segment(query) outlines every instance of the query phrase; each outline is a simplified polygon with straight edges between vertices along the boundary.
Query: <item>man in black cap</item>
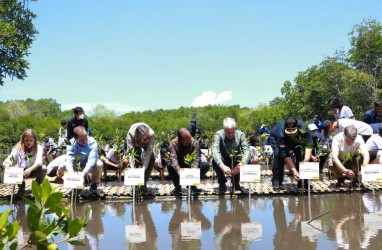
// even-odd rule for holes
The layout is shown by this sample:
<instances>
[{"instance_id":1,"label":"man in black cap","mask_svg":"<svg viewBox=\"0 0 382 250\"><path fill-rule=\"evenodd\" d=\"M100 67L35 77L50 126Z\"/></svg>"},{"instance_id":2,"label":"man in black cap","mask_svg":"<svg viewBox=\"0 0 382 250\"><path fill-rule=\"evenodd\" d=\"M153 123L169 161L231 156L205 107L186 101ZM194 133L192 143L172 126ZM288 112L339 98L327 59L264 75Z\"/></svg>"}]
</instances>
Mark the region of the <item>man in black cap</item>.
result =
<instances>
[{"instance_id":1,"label":"man in black cap","mask_svg":"<svg viewBox=\"0 0 382 250\"><path fill-rule=\"evenodd\" d=\"M272 183L274 190L279 190L282 184L284 175L284 163L287 165L296 180L298 180L298 187L301 188L301 182L299 179L299 162L303 160L304 161L309 162L311 156L313 144L310 132L307 126L304 122L293 117L290 117L284 121L277 124L272 128L271 133L268 139L273 149L274 155L272 170L273 174ZM294 162L292 159L292 153L296 158Z\"/></svg>"},{"instance_id":2,"label":"man in black cap","mask_svg":"<svg viewBox=\"0 0 382 250\"><path fill-rule=\"evenodd\" d=\"M203 132L201 127L197 125L196 124L196 119L194 118L192 118L190 122L189 132L191 133L192 137L195 137L197 134L199 139L200 137L201 136Z\"/></svg>"}]
</instances>

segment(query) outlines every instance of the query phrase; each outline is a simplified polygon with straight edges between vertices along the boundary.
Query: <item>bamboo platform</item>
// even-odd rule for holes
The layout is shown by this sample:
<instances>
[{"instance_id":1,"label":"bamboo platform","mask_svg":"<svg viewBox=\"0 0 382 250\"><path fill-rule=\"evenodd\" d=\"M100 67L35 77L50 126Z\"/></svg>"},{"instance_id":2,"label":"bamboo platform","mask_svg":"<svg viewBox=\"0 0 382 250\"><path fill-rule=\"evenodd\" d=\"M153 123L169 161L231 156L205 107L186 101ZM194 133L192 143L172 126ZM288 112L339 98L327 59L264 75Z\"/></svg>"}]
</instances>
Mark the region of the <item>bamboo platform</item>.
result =
<instances>
[{"instance_id":1,"label":"bamboo platform","mask_svg":"<svg viewBox=\"0 0 382 250\"><path fill-rule=\"evenodd\" d=\"M259 195L263 196L272 195L286 195L307 194L307 190L297 188L297 183L284 183L281 190L274 190L271 183L252 183L251 185L248 183L241 183L242 188L243 187L253 195ZM323 181L311 181L312 188L310 193L315 194L322 194L346 192L368 192L372 191L373 187L372 183L368 182L363 182L363 188L356 188L350 187L349 181L345 182L345 187L339 188L336 187L336 180L327 180ZM107 182L101 184L98 188L98 193L101 199L121 199L132 200L132 186L123 186L123 182ZM150 196L142 194L143 198L147 198L159 200L169 198L187 197L187 188L183 187L181 196L175 196L171 193L174 188L173 184L165 183L167 184L153 183L157 181L151 181L147 186L155 195L151 194ZM202 189L202 192L192 195L196 196L200 199L208 199L225 195L230 196L230 181L227 182L228 191L224 194L219 194L218 189L218 183L207 183L199 185L198 188ZM0 199L10 199L12 187L10 184L0 184ZM52 186L56 188L57 191L63 192L65 198L69 198L71 193L71 189L65 188L60 184L52 183ZM79 199L91 199L91 194L88 187L78 191ZM33 198L31 191L31 179L26 180L26 191L24 196L28 198ZM374 182L374 191L382 191L382 182ZM235 191L234 196L248 196L248 192L242 193ZM17 185L15 191L16 193L18 189Z\"/></svg>"}]
</instances>

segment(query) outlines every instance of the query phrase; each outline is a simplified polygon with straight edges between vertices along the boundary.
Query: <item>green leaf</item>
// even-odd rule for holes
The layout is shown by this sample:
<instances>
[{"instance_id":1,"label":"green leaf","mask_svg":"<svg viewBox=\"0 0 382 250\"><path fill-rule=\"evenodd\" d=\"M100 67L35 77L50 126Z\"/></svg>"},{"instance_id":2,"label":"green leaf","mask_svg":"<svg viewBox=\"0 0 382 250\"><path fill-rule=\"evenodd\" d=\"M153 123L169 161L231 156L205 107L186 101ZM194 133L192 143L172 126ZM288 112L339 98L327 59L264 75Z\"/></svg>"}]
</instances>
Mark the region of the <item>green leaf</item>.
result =
<instances>
[{"instance_id":1,"label":"green leaf","mask_svg":"<svg viewBox=\"0 0 382 250\"><path fill-rule=\"evenodd\" d=\"M13 242L12 243L9 247L10 250L16 250L18 245L18 241L17 240Z\"/></svg>"},{"instance_id":2,"label":"green leaf","mask_svg":"<svg viewBox=\"0 0 382 250\"><path fill-rule=\"evenodd\" d=\"M40 185L34 180L32 182L32 194L34 195L36 202L41 203L41 198L42 194Z\"/></svg>"},{"instance_id":3,"label":"green leaf","mask_svg":"<svg viewBox=\"0 0 382 250\"><path fill-rule=\"evenodd\" d=\"M66 242L70 243L69 244L77 246L85 246L87 245L82 242L78 240L71 240Z\"/></svg>"},{"instance_id":4,"label":"green leaf","mask_svg":"<svg viewBox=\"0 0 382 250\"><path fill-rule=\"evenodd\" d=\"M78 218L76 219L75 219L69 222L69 225L68 230L69 236L70 238L73 237L77 236L80 231L81 231L83 227L83 222L82 224Z\"/></svg>"},{"instance_id":5,"label":"green leaf","mask_svg":"<svg viewBox=\"0 0 382 250\"><path fill-rule=\"evenodd\" d=\"M42 197L43 204L45 204L46 200L47 200L51 193L51 187L50 183L48 179L45 179L41 185L41 189Z\"/></svg>"},{"instance_id":6,"label":"green leaf","mask_svg":"<svg viewBox=\"0 0 382 250\"><path fill-rule=\"evenodd\" d=\"M63 195L61 192L57 192L50 195L45 202L45 207L46 209L50 209L55 210L56 207L61 205L60 203L62 199Z\"/></svg>"},{"instance_id":7,"label":"green leaf","mask_svg":"<svg viewBox=\"0 0 382 250\"><path fill-rule=\"evenodd\" d=\"M7 223L8 222L8 218L10 211L11 210L7 209L2 213L1 212L0 219L0 230L4 228L4 227Z\"/></svg>"},{"instance_id":8,"label":"green leaf","mask_svg":"<svg viewBox=\"0 0 382 250\"><path fill-rule=\"evenodd\" d=\"M43 232L39 231L35 231L30 234L29 239L33 245L34 244L41 243L46 241L47 240L46 236Z\"/></svg>"},{"instance_id":9,"label":"green leaf","mask_svg":"<svg viewBox=\"0 0 382 250\"><path fill-rule=\"evenodd\" d=\"M13 240L16 237L20 226L19 227L19 223L18 221L14 221L14 222L7 225L7 232L8 238L9 240Z\"/></svg>"},{"instance_id":10,"label":"green leaf","mask_svg":"<svg viewBox=\"0 0 382 250\"><path fill-rule=\"evenodd\" d=\"M38 207L35 202L32 201L27 198L23 197L24 202L26 202L30 207L35 208L33 209L37 212L41 207L42 206Z\"/></svg>"},{"instance_id":11,"label":"green leaf","mask_svg":"<svg viewBox=\"0 0 382 250\"><path fill-rule=\"evenodd\" d=\"M42 230L43 233L48 236L54 231L57 226L57 223L55 219L52 220L54 221L49 222L47 226Z\"/></svg>"},{"instance_id":12,"label":"green leaf","mask_svg":"<svg viewBox=\"0 0 382 250\"><path fill-rule=\"evenodd\" d=\"M38 230L39 228L40 213L36 212L32 207L29 207L27 211L27 223L29 231L33 232L34 231Z\"/></svg>"}]
</instances>

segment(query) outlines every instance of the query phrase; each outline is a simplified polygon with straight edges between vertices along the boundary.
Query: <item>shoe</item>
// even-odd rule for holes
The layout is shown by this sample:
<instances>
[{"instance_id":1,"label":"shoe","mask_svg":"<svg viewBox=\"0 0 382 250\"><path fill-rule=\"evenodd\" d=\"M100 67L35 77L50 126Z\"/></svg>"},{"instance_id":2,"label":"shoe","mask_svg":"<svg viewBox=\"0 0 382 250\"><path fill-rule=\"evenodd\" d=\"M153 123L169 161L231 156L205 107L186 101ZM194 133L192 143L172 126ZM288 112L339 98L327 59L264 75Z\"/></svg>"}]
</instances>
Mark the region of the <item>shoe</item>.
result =
<instances>
[{"instance_id":1,"label":"shoe","mask_svg":"<svg viewBox=\"0 0 382 250\"><path fill-rule=\"evenodd\" d=\"M191 186L191 191L195 193L201 193L202 191L202 189L200 189L195 186Z\"/></svg>"},{"instance_id":2,"label":"shoe","mask_svg":"<svg viewBox=\"0 0 382 250\"><path fill-rule=\"evenodd\" d=\"M90 186L89 191L90 189L91 195L93 198L98 198L100 196L97 191L97 185L96 183L92 183Z\"/></svg>"},{"instance_id":3,"label":"shoe","mask_svg":"<svg viewBox=\"0 0 382 250\"><path fill-rule=\"evenodd\" d=\"M224 183L220 183L219 186L219 194L225 194L227 190L226 184Z\"/></svg>"},{"instance_id":4,"label":"shoe","mask_svg":"<svg viewBox=\"0 0 382 250\"><path fill-rule=\"evenodd\" d=\"M302 180L298 180L297 186L300 190L302 187ZM304 181L304 189L308 189L308 181ZM310 189L314 188L312 187L314 186L310 185Z\"/></svg>"},{"instance_id":5,"label":"shoe","mask_svg":"<svg viewBox=\"0 0 382 250\"><path fill-rule=\"evenodd\" d=\"M171 193L174 195L179 196L177 195L182 195L182 190L181 186L176 186L172 191Z\"/></svg>"},{"instance_id":6,"label":"shoe","mask_svg":"<svg viewBox=\"0 0 382 250\"><path fill-rule=\"evenodd\" d=\"M147 186L145 185L143 186L141 186L141 191L142 195L149 196L155 196L156 194L156 192L151 189L147 188Z\"/></svg>"},{"instance_id":7,"label":"shoe","mask_svg":"<svg viewBox=\"0 0 382 250\"><path fill-rule=\"evenodd\" d=\"M243 194L249 193L248 192L245 188L240 186L241 185L239 185L235 187L235 191L239 192Z\"/></svg>"},{"instance_id":8,"label":"shoe","mask_svg":"<svg viewBox=\"0 0 382 250\"><path fill-rule=\"evenodd\" d=\"M344 186L345 179L343 178L338 178L336 185L336 189L337 188L345 187Z\"/></svg>"},{"instance_id":9,"label":"shoe","mask_svg":"<svg viewBox=\"0 0 382 250\"><path fill-rule=\"evenodd\" d=\"M280 190L280 186L277 184L273 184L272 186L274 191L279 191Z\"/></svg>"}]
</instances>

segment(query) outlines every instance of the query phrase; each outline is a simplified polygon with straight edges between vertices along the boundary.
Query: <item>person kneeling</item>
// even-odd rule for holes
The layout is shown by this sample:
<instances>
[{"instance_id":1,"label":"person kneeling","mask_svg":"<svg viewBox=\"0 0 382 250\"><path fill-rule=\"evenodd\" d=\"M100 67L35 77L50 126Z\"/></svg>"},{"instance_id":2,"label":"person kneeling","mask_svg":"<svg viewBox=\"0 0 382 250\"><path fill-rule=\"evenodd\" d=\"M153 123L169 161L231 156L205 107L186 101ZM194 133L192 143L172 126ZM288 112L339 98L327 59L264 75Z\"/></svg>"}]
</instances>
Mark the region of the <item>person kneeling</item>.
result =
<instances>
[{"instance_id":1,"label":"person kneeling","mask_svg":"<svg viewBox=\"0 0 382 250\"><path fill-rule=\"evenodd\" d=\"M70 145L67 146L67 149L65 165L66 170L70 172L77 171L83 171L84 175L85 185L88 180L91 182L90 189L92 196L98 196L97 189L97 184L99 184L102 171L103 164L98 158L98 146L96 140L92 137L88 136L86 130L83 126L79 126L73 129L74 137L70 141Z\"/></svg>"},{"instance_id":2,"label":"person kneeling","mask_svg":"<svg viewBox=\"0 0 382 250\"><path fill-rule=\"evenodd\" d=\"M363 166L369 163L369 153L362 137L357 134L357 129L352 125L345 127L344 132L341 132L334 136L332 146L332 157L334 165L332 168L332 171L335 177L338 181L337 183L337 187L343 187L344 185L345 178L350 179L353 184L360 185L361 180L360 179L361 169L360 160ZM359 158L359 153L363 157ZM346 161L343 163L344 159Z\"/></svg>"},{"instance_id":3,"label":"person kneeling","mask_svg":"<svg viewBox=\"0 0 382 250\"><path fill-rule=\"evenodd\" d=\"M180 168L200 168L201 173L200 174L201 177L205 175L209 168L208 163L204 164L200 164L200 152L199 145L198 141L191 136L191 134L187 128L180 128L177 133L177 137L171 141L169 148L171 156L171 166L168 167L169 174L173 180L175 188L172 192L175 195L180 195L182 191L179 178ZM185 160L186 155L190 154L195 153L195 158L191 165L188 165ZM199 193L203 190L197 188L196 186L191 186L191 190L195 193Z\"/></svg>"}]
</instances>

